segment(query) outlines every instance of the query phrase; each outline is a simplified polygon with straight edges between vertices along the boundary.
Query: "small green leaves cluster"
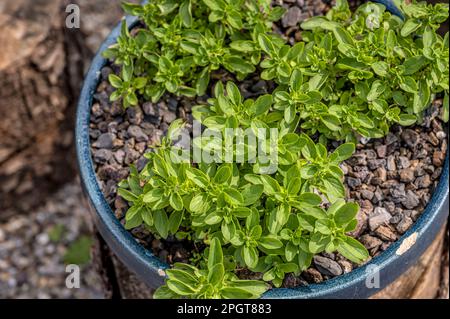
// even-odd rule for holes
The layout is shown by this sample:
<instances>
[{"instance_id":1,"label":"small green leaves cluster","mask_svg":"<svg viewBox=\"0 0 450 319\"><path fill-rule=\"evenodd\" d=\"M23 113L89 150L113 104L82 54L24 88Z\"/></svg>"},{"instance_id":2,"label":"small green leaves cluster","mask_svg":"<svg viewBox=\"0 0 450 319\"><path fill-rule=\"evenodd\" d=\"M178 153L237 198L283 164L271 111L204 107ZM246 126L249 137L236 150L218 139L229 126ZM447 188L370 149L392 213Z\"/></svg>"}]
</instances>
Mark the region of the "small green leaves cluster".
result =
<instances>
[{"instance_id":1,"label":"small green leaves cluster","mask_svg":"<svg viewBox=\"0 0 450 319\"><path fill-rule=\"evenodd\" d=\"M448 17L448 4L431 5L424 2L407 4L402 1L397 1L405 16L404 20L386 11L383 5L369 2L361 6L352 15L346 0L342 0L324 17L314 17L301 24L303 41L292 46L281 44L264 34L259 34L258 41L266 56L260 65L264 70L261 75L263 79L274 80L280 85L274 93L276 108L284 112L284 117L287 123L299 121L300 128L310 135L318 133L325 139L350 140L355 133L367 137L381 137L388 133L391 124L411 125L417 122L436 94L444 94L444 120L448 120L449 64L449 41L448 32L443 38L435 31Z\"/></svg>"},{"instance_id":2,"label":"small green leaves cluster","mask_svg":"<svg viewBox=\"0 0 450 319\"><path fill-rule=\"evenodd\" d=\"M178 120L170 126L168 135L162 140L162 145L146 155L149 161L145 168L139 173L133 168L129 178L120 184L118 192L131 206L126 215L126 228L132 228L143 225L153 233L163 238L171 236L209 245L213 240L220 242L227 260L231 260L236 267L264 273L264 279L279 287L287 273L298 274L310 266L313 255L322 252L339 252L357 264L365 261L369 256L363 245L346 235L357 226L356 218L359 208L356 203L344 203L343 173L339 165L354 153L354 143L344 143L330 154L324 145L315 143L306 135L291 130L282 117L275 122L267 121L280 112L274 108L273 101L264 96L255 100L243 100L236 86L230 82L225 87L219 83L215 89L217 96L209 101L210 107L198 106L194 114L206 126L210 125L222 133L228 129L255 127L261 129L275 128L279 131L277 143L280 160L276 171L272 173L261 173L259 162L236 162L234 157L231 162L191 164L193 158L180 162L174 161L171 135L184 124ZM226 296L217 291L225 285L223 277L210 288L211 281L199 278L208 276L211 266L190 271L197 277L196 282L184 283L190 287L168 285L162 290L168 295L167 289L178 295L199 297L205 296L204 289L208 290L211 296ZM251 155L251 146L244 140L244 148ZM187 266L176 267L175 269L187 271ZM169 282L174 275L169 272ZM258 119L258 126L253 122Z\"/></svg>"},{"instance_id":3,"label":"small green leaves cluster","mask_svg":"<svg viewBox=\"0 0 450 319\"><path fill-rule=\"evenodd\" d=\"M255 280L243 280L238 278L234 273L236 265L231 261L224 259L223 253L220 241L214 237L209 248L205 250L206 257L204 263L204 267L198 268L189 264L176 263L172 269L166 270L168 278L165 285L157 289L154 294L154 299L170 299L181 298L204 299L253 299L258 297L268 289L269 285L261 281Z\"/></svg>"},{"instance_id":4,"label":"small green leaves cluster","mask_svg":"<svg viewBox=\"0 0 450 319\"><path fill-rule=\"evenodd\" d=\"M261 51L256 40L260 33L267 33L271 31L272 22L280 19L284 12L282 7L271 7L269 0L155 0L143 5L125 3L123 6L126 13L139 17L143 24L130 34L127 24L123 22L120 36L117 42L104 52L104 56L111 59L123 69L121 76L111 75L109 81L117 90L110 96L113 101L122 98L124 107L135 106L139 97L157 102L165 92L187 96L203 95L208 87L211 72L223 68L234 74L240 79L255 71L255 67L261 60Z\"/></svg>"}]
</instances>

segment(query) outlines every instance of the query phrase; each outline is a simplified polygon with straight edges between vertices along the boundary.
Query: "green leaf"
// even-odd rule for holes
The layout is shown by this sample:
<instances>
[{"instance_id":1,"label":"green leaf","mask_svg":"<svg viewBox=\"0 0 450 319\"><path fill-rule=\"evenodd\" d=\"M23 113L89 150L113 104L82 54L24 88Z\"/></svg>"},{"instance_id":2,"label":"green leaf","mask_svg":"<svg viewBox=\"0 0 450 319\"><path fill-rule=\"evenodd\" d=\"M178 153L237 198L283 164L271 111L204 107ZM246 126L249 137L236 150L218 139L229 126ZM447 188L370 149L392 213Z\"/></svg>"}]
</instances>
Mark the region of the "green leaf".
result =
<instances>
[{"instance_id":1,"label":"green leaf","mask_svg":"<svg viewBox=\"0 0 450 319\"><path fill-rule=\"evenodd\" d=\"M344 143L337 147L330 157L330 160L337 164L341 162L346 160L352 156L355 151L355 144L351 143Z\"/></svg>"},{"instance_id":2,"label":"green leaf","mask_svg":"<svg viewBox=\"0 0 450 319\"><path fill-rule=\"evenodd\" d=\"M372 101L376 99L381 95L382 95L386 88L385 84L378 80L377 80L373 82L370 90L367 96L367 100L370 101Z\"/></svg>"},{"instance_id":3,"label":"green leaf","mask_svg":"<svg viewBox=\"0 0 450 319\"><path fill-rule=\"evenodd\" d=\"M398 123L403 126L409 126L415 124L417 120L417 118L415 115L409 114L400 114L399 118L399 122Z\"/></svg>"},{"instance_id":4,"label":"green leaf","mask_svg":"<svg viewBox=\"0 0 450 319\"><path fill-rule=\"evenodd\" d=\"M337 247L338 252L348 259L356 263L361 263L369 258L369 254L366 248L360 243L356 240L350 237L346 236L342 241L340 241L338 248Z\"/></svg>"},{"instance_id":5,"label":"green leaf","mask_svg":"<svg viewBox=\"0 0 450 319\"><path fill-rule=\"evenodd\" d=\"M234 28L237 29L241 29L243 28L243 24L242 19L239 12L234 12L231 14L227 14L226 19L229 24Z\"/></svg>"},{"instance_id":6,"label":"green leaf","mask_svg":"<svg viewBox=\"0 0 450 319\"><path fill-rule=\"evenodd\" d=\"M237 40L230 43L230 47L238 51L246 53L253 52L255 49L255 45L252 41L246 40Z\"/></svg>"},{"instance_id":7,"label":"green leaf","mask_svg":"<svg viewBox=\"0 0 450 319\"><path fill-rule=\"evenodd\" d=\"M341 129L340 124L339 118L333 115L327 114L329 115L322 115L321 118L322 121L325 126L329 129L333 131L338 131Z\"/></svg>"},{"instance_id":8,"label":"green leaf","mask_svg":"<svg viewBox=\"0 0 450 319\"><path fill-rule=\"evenodd\" d=\"M420 80L419 85L419 91L414 96L413 105L414 113L418 114L419 113L428 107L431 101L431 97L430 88L426 81L424 80Z\"/></svg>"},{"instance_id":9,"label":"green leaf","mask_svg":"<svg viewBox=\"0 0 450 319\"><path fill-rule=\"evenodd\" d=\"M388 75L389 67L389 66L386 62L382 61L378 61L378 62L373 63L371 67L377 75L384 77Z\"/></svg>"},{"instance_id":10,"label":"green leaf","mask_svg":"<svg viewBox=\"0 0 450 319\"><path fill-rule=\"evenodd\" d=\"M411 75L419 71L420 70L428 63L426 59L422 56L412 56L414 57L407 58L403 64L404 68L404 70L403 74L406 75Z\"/></svg>"},{"instance_id":11,"label":"green leaf","mask_svg":"<svg viewBox=\"0 0 450 319\"><path fill-rule=\"evenodd\" d=\"M137 200L138 198L138 196L137 196L131 192L125 189L121 188L119 188L118 191L118 195L119 195L124 199L130 202L133 202Z\"/></svg>"},{"instance_id":12,"label":"green leaf","mask_svg":"<svg viewBox=\"0 0 450 319\"><path fill-rule=\"evenodd\" d=\"M411 77L410 76L406 76L405 78L404 76L402 83L401 81L400 86L404 91L415 94L418 90L418 86L416 81Z\"/></svg>"},{"instance_id":13,"label":"green leaf","mask_svg":"<svg viewBox=\"0 0 450 319\"><path fill-rule=\"evenodd\" d=\"M247 206L251 205L255 203L260 199L262 194L264 190L264 186L262 185L249 185L243 189L241 193L244 200L243 205Z\"/></svg>"},{"instance_id":14,"label":"green leaf","mask_svg":"<svg viewBox=\"0 0 450 319\"><path fill-rule=\"evenodd\" d=\"M214 212L210 213L205 217L204 222L208 225L213 225L217 224L222 221L223 218L220 212L216 211L212 211Z\"/></svg>"},{"instance_id":15,"label":"green leaf","mask_svg":"<svg viewBox=\"0 0 450 319\"><path fill-rule=\"evenodd\" d=\"M288 184L287 186L287 190L288 194L292 195L296 195L300 190L302 183L301 179L297 177L293 177L295 178L290 179Z\"/></svg>"},{"instance_id":16,"label":"green leaf","mask_svg":"<svg viewBox=\"0 0 450 319\"><path fill-rule=\"evenodd\" d=\"M209 208L210 206L209 204L207 195L203 193L202 193L195 195L192 199L190 203L189 209L193 212L198 214L202 214L206 212Z\"/></svg>"},{"instance_id":17,"label":"green leaf","mask_svg":"<svg viewBox=\"0 0 450 319\"><path fill-rule=\"evenodd\" d=\"M80 266L86 264L90 261L90 254L91 248L93 244L93 239L87 236L83 235L70 244L68 248L63 257L65 264L75 264Z\"/></svg>"},{"instance_id":18,"label":"green leaf","mask_svg":"<svg viewBox=\"0 0 450 319\"><path fill-rule=\"evenodd\" d=\"M145 224L149 226L153 226L154 224L153 214L151 210L149 209L143 208L141 211L141 217Z\"/></svg>"},{"instance_id":19,"label":"green leaf","mask_svg":"<svg viewBox=\"0 0 450 319\"><path fill-rule=\"evenodd\" d=\"M224 265L220 263L217 263L219 264L215 264L212 268L209 269L208 278L208 282L213 285L217 285L223 281L223 279L225 272Z\"/></svg>"},{"instance_id":20,"label":"green leaf","mask_svg":"<svg viewBox=\"0 0 450 319\"><path fill-rule=\"evenodd\" d=\"M153 298L156 299L174 299L180 296L176 294L176 293L166 286L160 286L160 287L156 289L156 290L153 294Z\"/></svg>"},{"instance_id":21,"label":"green leaf","mask_svg":"<svg viewBox=\"0 0 450 319\"><path fill-rule=\"evenodd\" d=\"M274 55L276 51L275 47L272 41L267 35L263 34L259 34L258 37L258 42L262 50L266 52L266 53L270 55Z\"/></svg>"},{"instance_id":22,"label":"green leaf","mask_svg":"<svg viewBox=\"0 0 450 319\"><path fill-rule=\"evenodd\" d=\"M308 247L310 252L314 254L320 253L321 252L325 250L325 248L329 242L329 238L319 233L315 233L311 236L310 241Z\"/></svg>"},{"instance_id":23,"label":"green leaf","mask_svg":"<svg viewBox=\"0 0 450 319\"><path fill-rule=\"evenodd\" d=\"M224 190L224 195L225 199L229 204L237 206L241 205L244 203L244 199L241 193L237 190L233 188L226 188L228 189Z\"/></svg>"},{"instance_id":24,"label":"green leaf","mask_svg":"<svg viewBox=\"0 0 450 319\"><path fill-rule=\"evenodd\" d=\"M220 293L223 298L228 299L247 299L257 297L253 294L243 289L232 287L225 287L220 290Z\"/></svg>"},{"instance_id":25,"label":"green leaf","mask_svg":"<svg viewBox=\"0 0 450 319\"><path fill-rule=\"evenodd\" d=\"M111 85L115 88L121 88L123 84L121 79L116 75L114 74L110 74L108 78Z\"/></svg>"},{"instance_id":26,"label":"green leaf","mask_svg":"<svg viewBox=\"0 0 450 319\"><path fill-rule=\"evenodd\" d=\"M343 185L341 181L332 175L328 173L324 176L323 182L324 188L326 195L331 202L333 202L337 199L339 198L343 198L345 195L345 190Z\"/></svg>"},{"instance_id":27,"label":"green leaf","mask_svg":"<svg viewBox=\"0 0 450 319\"><path fill-rule=\"evenodd\" d=\"M351 36L348 32L348 31L343 28L339 26L340 27L335 27L333 30L335 37L339 43L350 45L353 45L353 40Z\"/></svg>"},{"instance_id":28,"label":"green leaf","mask_svg":"<svg viewBox=\"0 0 450 319\"><path fill-rule=\"evenodd\" d=\"M310 205L311 206L315 206L319 205L322 201L322 199L319 195L312 193L307 192L303 192L299 197L299 201L300 200L302 204Z\"/></svg>"},{"instance_id":29,"label":"green leaf","mask_svg":"<svg viewBox=\"0 0 450 319\"><path fill-rule=\"evenodd\" d=\"M214 177L213 181L218 184L222 184L226 183L229 179L231 177L232 173L230 166L226 166L222 165L217 171Z\"/></svg>"},{"instance_id":30,"label":"green leaf","mask_svg":"<svg viewBox=\"0 0 450 319\"><path fill-rule=\"evenodd\" d=\"M297 246L292 243L293 242L288 242L286 246L285 247L285 256L287 261L291 261L294 259L298 252L298 250Z\"/></svg>"},{"instance_id":31,"label":"green leaf","mask_svg":"<svg viewBox=\"0 0 450 319\"><path fill-rule=\"evenodd\" d=\"M259 239L259 244L263 247L267 249L277 249L283 247L283 244L280 240L273 236L264 236Z\"/></svg>"},{"instance_id":32,"label":"green leaf","mask_svg":"<svg viewBox=\"0 0 450 319\"><path fill-rule=\"evenodd\" d=\"M225 9L225 5L226 5L224 1L222 0L201 0L212 10L214 10L221 11Z\"/></svg>"},{"instance_id":33,"label":"green leaf","mask_svg":"<svg viewBox=\"0 0 450 319\"><path fill-rule=\"evenodd\" d=\"M232 72L237 72L245 75L251 73L255 71L255 69L254 65L239 57L235 56L229 56L231 57L226 57L224 64L225 67Z\"/></svg>"},{"instance_id":34,"label":"green leaf","mask_svg":"<svg viewBox=\"0 0 450 319\"><path fill-rule=\"evenodd\" d=\"M297 69L295 69L292 73L290 80L290 85L291 89L295 92L300 92L303 82L303 75L301 71Z\"/></svg>"},{"instance_id":35,"label":"green leaf","mask_svg":"<svg viewBox=\"0 0 450 319\"><path fill-rule=\"evenodd\" d=\"M196 91L197 95L201 96L205 94L210 81L210 71L208 67L205 67L199 75L196 83Z\"/></svg>"},{"instance_id":36,"label":"green leaf","mask_svg":"<svg viewBox=\"0 0 450 319\"><path fill-rule=\"evenodd\" d=\"M171 234L176 234L181 224L183 217L183 211L179 210L180 211L174 211L170 216L168 222L168 228Z\"/></svg>"},{"instance_id":37,"label":"green leaf","mask_svg":"<svg viewBox=\"0 0 450 319\"><path fill-rule=\"evenodd\" d=\"M269 287L269 285L268 285L262 281L256 280L234 280L227 283L235 289L237 288L245 291L252 294L252 297L258 297L264 293ZM223 293L223 289L221 292Z\"/></svg>"},{"instance_id":38,"label":"green leaf","mask_svg":"<svg viewBox=\"0 0 450 319\"><path fill-rule=\"evenodd\" d=\"M210 244L208 257L207 261L208 269L212 270L215 265L222 264L223 262L223 254L221 244L219 239L217 238L213 238Z\"/></svg>"},{"instance_id":39,"label":"green leaf","mask_svg":"<svg viewBox=\"0 0 450 319\"><path fill-rule=\"evenodd\" d=\"M193 288L182 282L177 280L168 280L166 283L168 288L172 291L178 295L183 296L188 296L194 293L195 291Z\"/></svg>"},{"instance_id":40,"label":"green leaf","mask_svg":"<svg viewBox=\"0 0 450 319\"><path fill-rule=\"evenodd\" d=\"M257 116L263 114L269 110L272 104L272 95L268 94L258 97L258 98L253 105L254 115Z\"/></svg>"},{"instance_id":41,"label":"green leaf","mask_svg":"<svg viewBox=\"0 0 450 319\"><path fill-rule=\"evenodd\" d=\"M447 91L446 91L444 96L443 105L443 115L442 117L444 122L447 123L449 119L449 95Z\"/></svg>"},{"instance_id":42,"label":"green leaf","mask_svg":"<svg viewBox=\"0 0 450 319\"><path fill-rule=\"evenodd\" d=\"M227 82L226 87L226 89L228 96L235 105L239 105L242 101L242 97L239 88L232 82Z\"/></svg>"},{"instance_id":43,"label":"green leaf","mask_svg":"<svg viewBox=\"0 0 450 319\"><path fill-rule=\"evenodd\" d=\"M177 211L181 211L183 208L183 202L181 197L178 193L174 192L170 195L169 201L172 208Z\"/></svg>"},{"instance_id":44,"label":"green leaf","mask_svg":"<svg viewBox=\"0 0 450 319\"><path fill-rule=\"evenodd\" d=\"M250 268L252 268L256 267L258 263L258 259L259 259L257 250L253 247L244 246L243 249L243 255L245 264Z\"/></svg>"},{"instance_id":45,"label":"green leaf","mask_svg":"<svg viewBox=\"0 0 450 319\"><path fill-rule=\"evenodd\" d=\"M169 229L168 218L166 212L161 210L157 210L159 211L154 212L154 224L157 231L162 238L167 238Z\"/></svg>"},{"instance_id":46,"label":"green leaf","mask_svg":"<svg viewBox=\"0 0 450 319\"><path fill-rule=\"evenodd\" d=\"M207 188L209 185L209 179L207 175L203 172L198 169L194 168L188 168L190 169L186 170L186 176L193 182L197 185L202 188Z\"/></svg>"},{"instance_id":47,"label":"green leaf","mask_svg":"<svg viewBox=\"0 0 450 319\"><path fill-rule=\"evenodd\" d=\"M186 1L184 1L180 6L179 12L183 22L184 26L188 28L191 27L192 23L191 4L190 0Z\"/></svg>"},{"instance_id":48,"label":"green leaf","mask_svg":"<svg viewBox=\"0 0 450 319\"><path fill-rule=\"evenodd\" d=\"M268 195L272 195L279 192L281 188L280 187L279 183L273 178L267 175L262 175L261 174L260 179L264 187L264 192Z\"/></svg>"},{"instance_id":49,"label":"green leaf","mask_svg":"<svg viewBox=\"0 0 450 319\"><path fill-rule=\"evenodd\" d=\"M337 224L337 225L341 226L346 224L353 220L357 214L359 210L359 208L358 204L354 203L346 203L338 209L334 215L334 219Z\"/></svg>"},{"instance_id":50,"label":"green leaf","mask_svg":"<svg viewBox=\"0 0 450 319\"><path fill-rule=\"evenodd\" d=\"M314 143L308 135L303 134L302 133L301 138L303 141L304 146L302 147L301 152L304 158L308 160L313 162L315 159L317 155L316 152L316 148Z\"/></svg>"},{"instance_id":51,"label":"green leaf","mask_svg":"<svg viewBox=\"0 0 450 319\"><path fill-rule=\"evenodd\" d=\"M401 30L401 35L402 37L406 37L408 36L415 31L421 26L421 23L418 21L414 19L408 19L404 24Z\"/></svg>"}]
</instances>

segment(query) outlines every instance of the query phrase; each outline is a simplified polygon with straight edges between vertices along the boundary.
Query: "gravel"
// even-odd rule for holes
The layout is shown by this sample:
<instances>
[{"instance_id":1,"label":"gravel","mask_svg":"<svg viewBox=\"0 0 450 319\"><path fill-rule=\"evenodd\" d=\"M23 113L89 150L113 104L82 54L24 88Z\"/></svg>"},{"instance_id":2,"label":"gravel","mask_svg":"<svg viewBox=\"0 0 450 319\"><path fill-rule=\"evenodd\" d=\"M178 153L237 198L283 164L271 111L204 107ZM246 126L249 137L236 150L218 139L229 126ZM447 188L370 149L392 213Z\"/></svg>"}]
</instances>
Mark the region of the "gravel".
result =
<instances>
[{"instance_id":1,"label":"gravel","mask_svg":"<svg viewBox=\"0 0 450 319\"><path fill-rule=\"evenodd\" d=\"M46 299L51 298L103 298L102 285L96 272L91 264L81 266L80 278L81 282L79 290L66 288L65 281L67 275L63 257L71 243L82 235L89 235L90 231L86 221L89 217L87 209L82 204L82 191L76 181L65 186L49 199L44 206L26 215L17 215L0 224L0 298L13 298L17 299L30 298ZM56 227L64 227L60 238L53 238Z\"/></svg>"},{"instance_id":2,"label":"gravel","mask_svg":"<svg viewBox=\"0 0 450 319\"><path fill-rule=\"evenodd\" d=\"M324 257L317 255L319 256L314 256L313 260L316 267L321 273L322 274L330 276L338 276L342 274L343 272L341 267L337 262L332 259Z\"/></svg>"}]
</instances>

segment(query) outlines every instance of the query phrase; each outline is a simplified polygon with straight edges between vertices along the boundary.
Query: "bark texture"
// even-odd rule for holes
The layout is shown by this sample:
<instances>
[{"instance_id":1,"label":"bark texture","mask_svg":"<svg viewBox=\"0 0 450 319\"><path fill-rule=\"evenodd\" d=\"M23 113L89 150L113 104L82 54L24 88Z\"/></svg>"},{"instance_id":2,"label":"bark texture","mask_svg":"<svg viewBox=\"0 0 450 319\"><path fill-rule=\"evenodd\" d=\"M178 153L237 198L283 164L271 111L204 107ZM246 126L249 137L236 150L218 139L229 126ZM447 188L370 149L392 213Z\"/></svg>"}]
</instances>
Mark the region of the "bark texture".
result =
<instances>
[{"instance_id":1,"label":"bark texture","mask_svg":"<svg viewBox=\"0 0 450 319\"><path fill-rule=\"evenodd\" d=\"M16 0L0 2L0 106L0 203L0 219L4 220L10 216L19 213L25 213L44 202L47 196L76 176L76 159L73 144L73 133L76 103L85 72L94 53L112 27L120 20L122 13L119 0L110 1L104 0L93 1L83 0L72 1L64 0ZM65 10L69 2L80 6L81 29L67 29L65 23L67 14Z\"/></svg>"}]
</instances>

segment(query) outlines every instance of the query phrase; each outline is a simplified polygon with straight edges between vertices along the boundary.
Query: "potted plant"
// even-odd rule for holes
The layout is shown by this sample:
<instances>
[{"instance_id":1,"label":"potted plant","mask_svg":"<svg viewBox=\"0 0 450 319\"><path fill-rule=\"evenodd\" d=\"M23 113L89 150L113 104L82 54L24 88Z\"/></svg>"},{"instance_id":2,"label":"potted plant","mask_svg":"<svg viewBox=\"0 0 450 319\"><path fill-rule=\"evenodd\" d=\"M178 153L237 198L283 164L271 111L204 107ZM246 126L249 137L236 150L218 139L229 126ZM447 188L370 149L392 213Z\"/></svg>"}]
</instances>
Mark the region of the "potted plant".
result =
<instances>
[{"instance_id":1,"label":"potted plant","mask_svg":"<svg viewBox=\"0 0 450 319\"><path fill-rule=\"evenodd\" d=\"M299 10L273 5L268 1L186 1L179 3L161 0L142 5L124 4L125 11L137 17L126 19L107 39L94 60L81 93L77 117L77 152L82 181L93 208L97 226L113 251L151 287L157 288L155 298L244 298L269 297L293 298L369 296L392 281L407 269L427 248L446 218L448 209L448 163L446 134L440 119L448 121L448 34L443 38L435 31L448 16L448 5L378 1L385 4L367 3L352 12L346 1L338 1L334 9L322 8L326 15L305 19L298 30ZM381 286L370 290L366 285L367 274L375 265L380 273Z\"/></svg>"}]
</instances>

